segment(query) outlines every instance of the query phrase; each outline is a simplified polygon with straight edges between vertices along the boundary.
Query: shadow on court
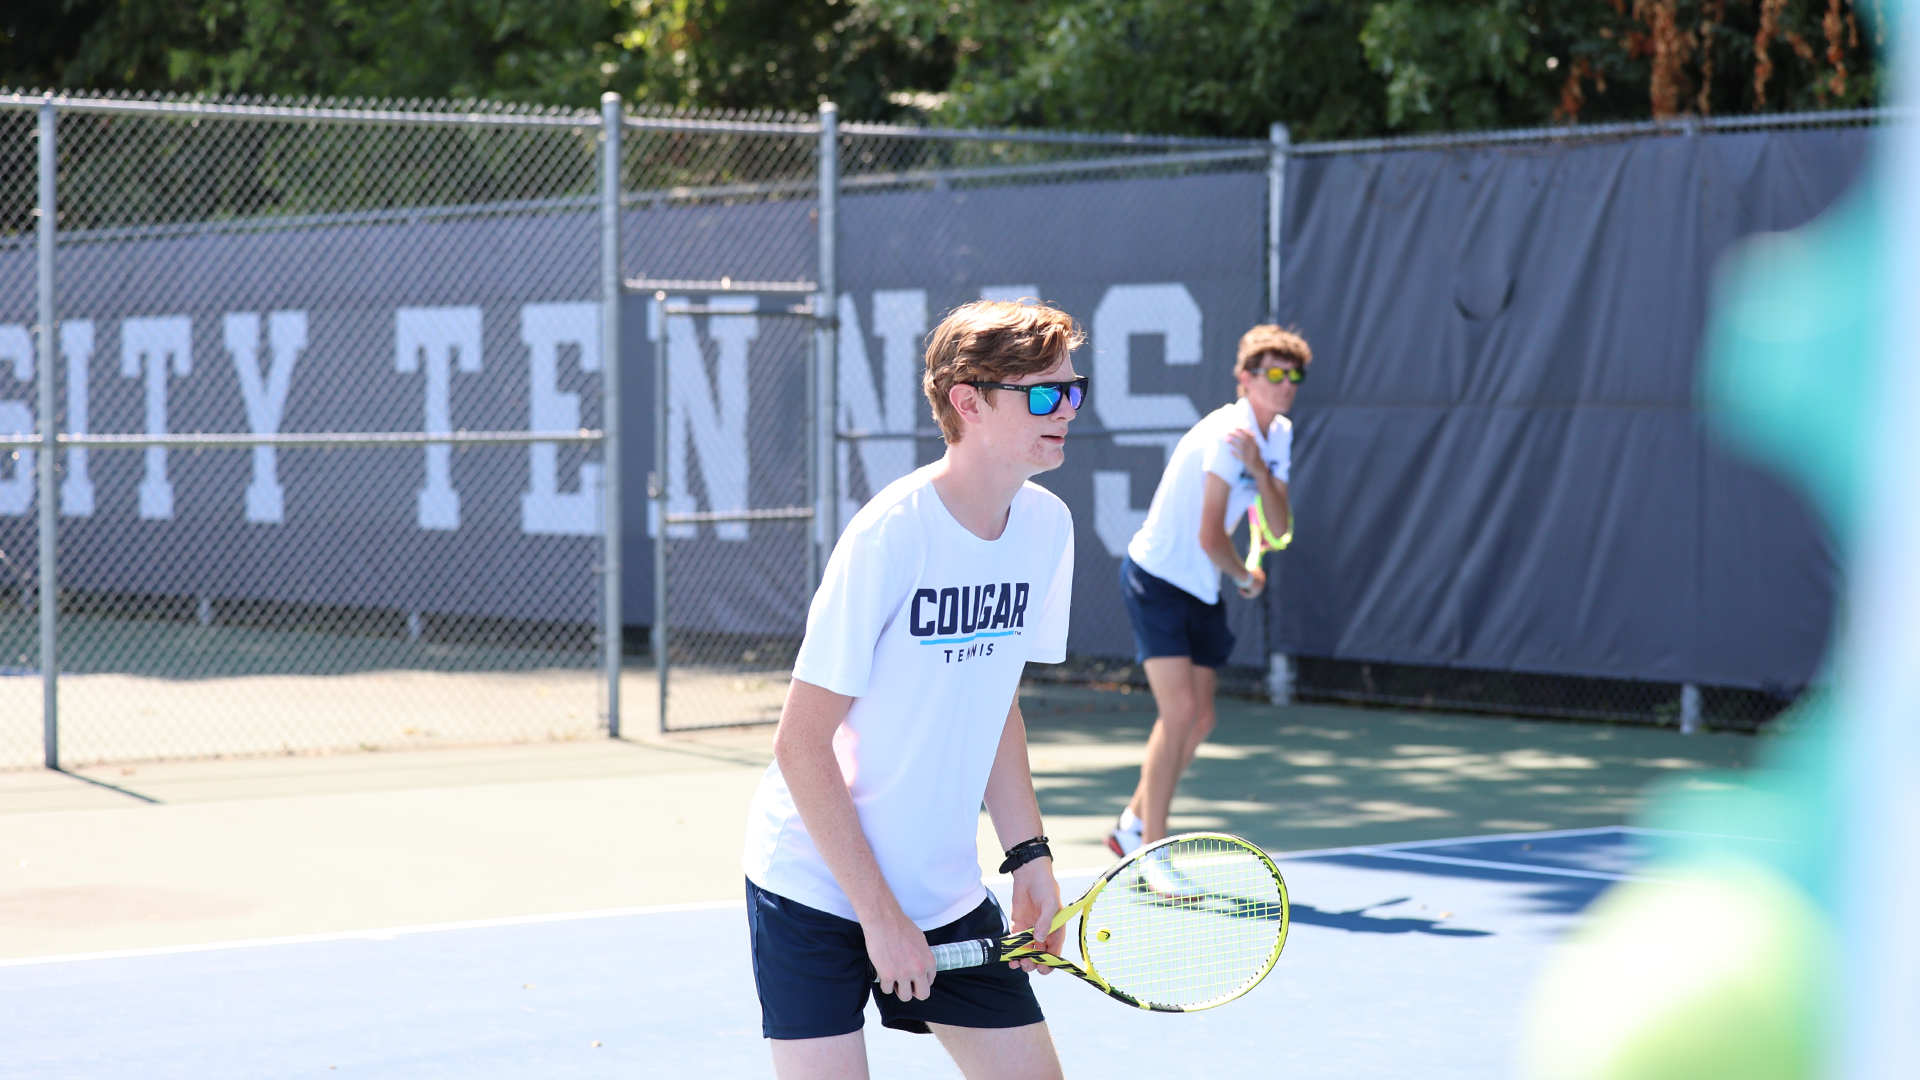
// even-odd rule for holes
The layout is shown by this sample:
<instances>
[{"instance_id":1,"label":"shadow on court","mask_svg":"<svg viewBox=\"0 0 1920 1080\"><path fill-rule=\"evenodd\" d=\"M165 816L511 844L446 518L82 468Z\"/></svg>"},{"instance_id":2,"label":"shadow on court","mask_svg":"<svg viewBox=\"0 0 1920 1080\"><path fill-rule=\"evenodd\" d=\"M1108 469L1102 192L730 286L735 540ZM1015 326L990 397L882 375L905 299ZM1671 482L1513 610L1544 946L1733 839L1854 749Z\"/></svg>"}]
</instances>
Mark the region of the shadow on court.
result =
<instances>
[{"instance_id":1,"label":"shadow on court","mask_svg":"<svg viewBox=\"0 0 1920 1080\"><path fill-rule=\"evenodd\" d=\"M1306 850L1485 834L1596 827L1627 821L1639 806L1639 793L1648 783L1700 771L1744 769L1766 737L1720 732L1684 735L1673 729L1300 705L1283 709L1240 699L1220 699L1218 725L1183 780L1174 805L1173 831L1211 829L1240 834L1273 851ZM1137 783L1140 754L1156 713L1150 695L1030 684L1021 695L1036 782L1046 816L1107 819L1117 814Z\"/></svg>"},{"instance_id":2,"label":"shadow on court","mask_svg":"<svg viewBox=\"0 0 1920 1080\"><path fill-rule=\"evenodd\" d=\"M1397 934L1420 933L1451 937L1478 937L1491 936L1491 931L1439 926L1439 919L1415 918L1400 916L1381 917L1367 913L1381 908L1409 902L1410 896L1346 911L1324 911L1307 904L1296 903L1291 906L1291 920L1293 924L1314 926L1356 933L1377 934Z\"/></svg>"}]
</instances>

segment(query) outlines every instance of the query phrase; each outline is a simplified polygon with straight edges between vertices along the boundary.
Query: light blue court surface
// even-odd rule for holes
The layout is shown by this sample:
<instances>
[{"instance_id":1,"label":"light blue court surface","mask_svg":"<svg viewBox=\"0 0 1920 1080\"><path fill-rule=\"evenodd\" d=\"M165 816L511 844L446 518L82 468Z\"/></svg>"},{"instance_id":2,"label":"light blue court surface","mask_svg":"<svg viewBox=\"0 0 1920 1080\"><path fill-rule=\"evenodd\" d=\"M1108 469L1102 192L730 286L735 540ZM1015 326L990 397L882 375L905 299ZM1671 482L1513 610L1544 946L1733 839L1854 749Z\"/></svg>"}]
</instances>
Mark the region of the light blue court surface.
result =
<instances>
[{"instance_id":1,"label":"light blue court surface","mask_svg":"<svg viewBox=\"0 0 1920 1080\"><path fill-rule=\"evenodd\" d=\"M0 1073L9 1078L252 1080L283 1077L510 1078L684 1077L713 1080L771 1076L748 961L742 907L735 903L144 953L10 963L0 967ZM1035 980L1069 1075L1166 1078L1191 1076L1495 1078L1509 1076L1527 994L1551 947L1604 888L1632 873L1647 852L1641 831L1619 828L1470 839L1294 855L1281 860L1293 899L1291 934L1276 970L1247 997L1206 1013L1168 1016L1132 1011L1063 973ZM867 1032L875 1077L956 1077L934 1039L881 1029L870 1009ZM1068 898L1079 895L1092 874L1062 880Z\"/></svg>"}]
</instances>

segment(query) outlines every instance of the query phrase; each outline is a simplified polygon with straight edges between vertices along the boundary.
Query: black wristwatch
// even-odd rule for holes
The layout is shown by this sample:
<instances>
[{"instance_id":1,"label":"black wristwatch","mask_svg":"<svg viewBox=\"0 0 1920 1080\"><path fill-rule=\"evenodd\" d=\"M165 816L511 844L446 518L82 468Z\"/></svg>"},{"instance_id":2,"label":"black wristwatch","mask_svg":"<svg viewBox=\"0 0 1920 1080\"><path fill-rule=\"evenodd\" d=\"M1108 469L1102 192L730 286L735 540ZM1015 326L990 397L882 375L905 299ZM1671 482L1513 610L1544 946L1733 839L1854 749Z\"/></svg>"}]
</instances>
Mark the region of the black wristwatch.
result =
<instances>
[{"instance_id":1,"label":"black wristwatch","mask_svg":"<svg viewBox=\"0 0 1920 1080\"><path fill-rule=\"evenodd\" d=\"M1006 858L1000 866L998 873L1008 874L1027 863L1039 858L1052 856L1046 836L1038 836L1015 845L1005 852Z\"/></svg>"}]
</instances>

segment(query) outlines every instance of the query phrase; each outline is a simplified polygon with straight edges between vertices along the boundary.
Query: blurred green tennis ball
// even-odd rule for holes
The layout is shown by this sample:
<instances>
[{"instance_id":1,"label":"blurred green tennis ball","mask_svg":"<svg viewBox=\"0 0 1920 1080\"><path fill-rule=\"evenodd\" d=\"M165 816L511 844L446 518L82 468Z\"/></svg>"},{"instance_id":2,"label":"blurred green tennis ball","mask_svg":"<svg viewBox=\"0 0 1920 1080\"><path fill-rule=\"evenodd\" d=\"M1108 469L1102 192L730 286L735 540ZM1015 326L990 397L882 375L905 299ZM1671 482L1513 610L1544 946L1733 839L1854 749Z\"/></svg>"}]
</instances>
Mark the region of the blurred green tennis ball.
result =
<instances>
[{"instance_id":1,"label":"blurred green tennis ball","mask_svg":"<svg viewBox=\"0 0 1920 1080\"><path fill-rule=\"evenodd\" d=\"M1823 913L1789 880L1760 864L1728 861L1705 867L1649 871L1675 880L1672 884L1628 883L1614 888L1595 905L1588 925L1559 950L1537 989L1522 1054L1522 1076L1532 1080L1808 1080L1816 1075L1818 1025L1830 933Z\"/></svg>"}]
</instances>

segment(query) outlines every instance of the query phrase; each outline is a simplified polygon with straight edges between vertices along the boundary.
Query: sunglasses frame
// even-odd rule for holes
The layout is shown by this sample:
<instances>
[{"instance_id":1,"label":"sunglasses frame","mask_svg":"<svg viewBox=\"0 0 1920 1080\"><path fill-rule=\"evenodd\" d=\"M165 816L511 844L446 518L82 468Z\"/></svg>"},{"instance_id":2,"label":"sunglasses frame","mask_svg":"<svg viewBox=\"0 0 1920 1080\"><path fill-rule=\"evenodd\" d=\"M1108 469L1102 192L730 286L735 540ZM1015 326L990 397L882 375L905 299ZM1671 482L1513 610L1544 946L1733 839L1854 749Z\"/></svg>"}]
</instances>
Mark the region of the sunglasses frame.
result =
<instances>
[{"instance_id":1,"label":"sunglasses frame","mask_svg":"<svg viewBox=\"0 0 1920 1080\"><path fill-rule=\"evenodd\" d=\"M1084 404L1088 390L1089 379L1084 375L1071 380L1043 382L1031 384L1015 384L971 381L963 383L980 390L995 389L1014 391L1026 391L1029 414L1038 417L1050 416L1059 411L1061 404L1068 402L1072 390L1076 388L1080 391L1080 402L1071 404L1077 412ZM1033 390L1054 388L1058 395L1053 401L1051 407L1042 412L1035 412Z\"/></svg>"},{"instance_id":2,"label":"sunglasses frame","mask_svg":"<svg viewBox=\"0 0 1920 1080\"><path fill-rule=\"evenodd\" d=\"M1307 374L1305 367L1292 367L1270 366L1259 369L1268 384L1278 385L1282 382L1289 381L1297 385L1305 381Z\"/></svg>"}]
</instances>

